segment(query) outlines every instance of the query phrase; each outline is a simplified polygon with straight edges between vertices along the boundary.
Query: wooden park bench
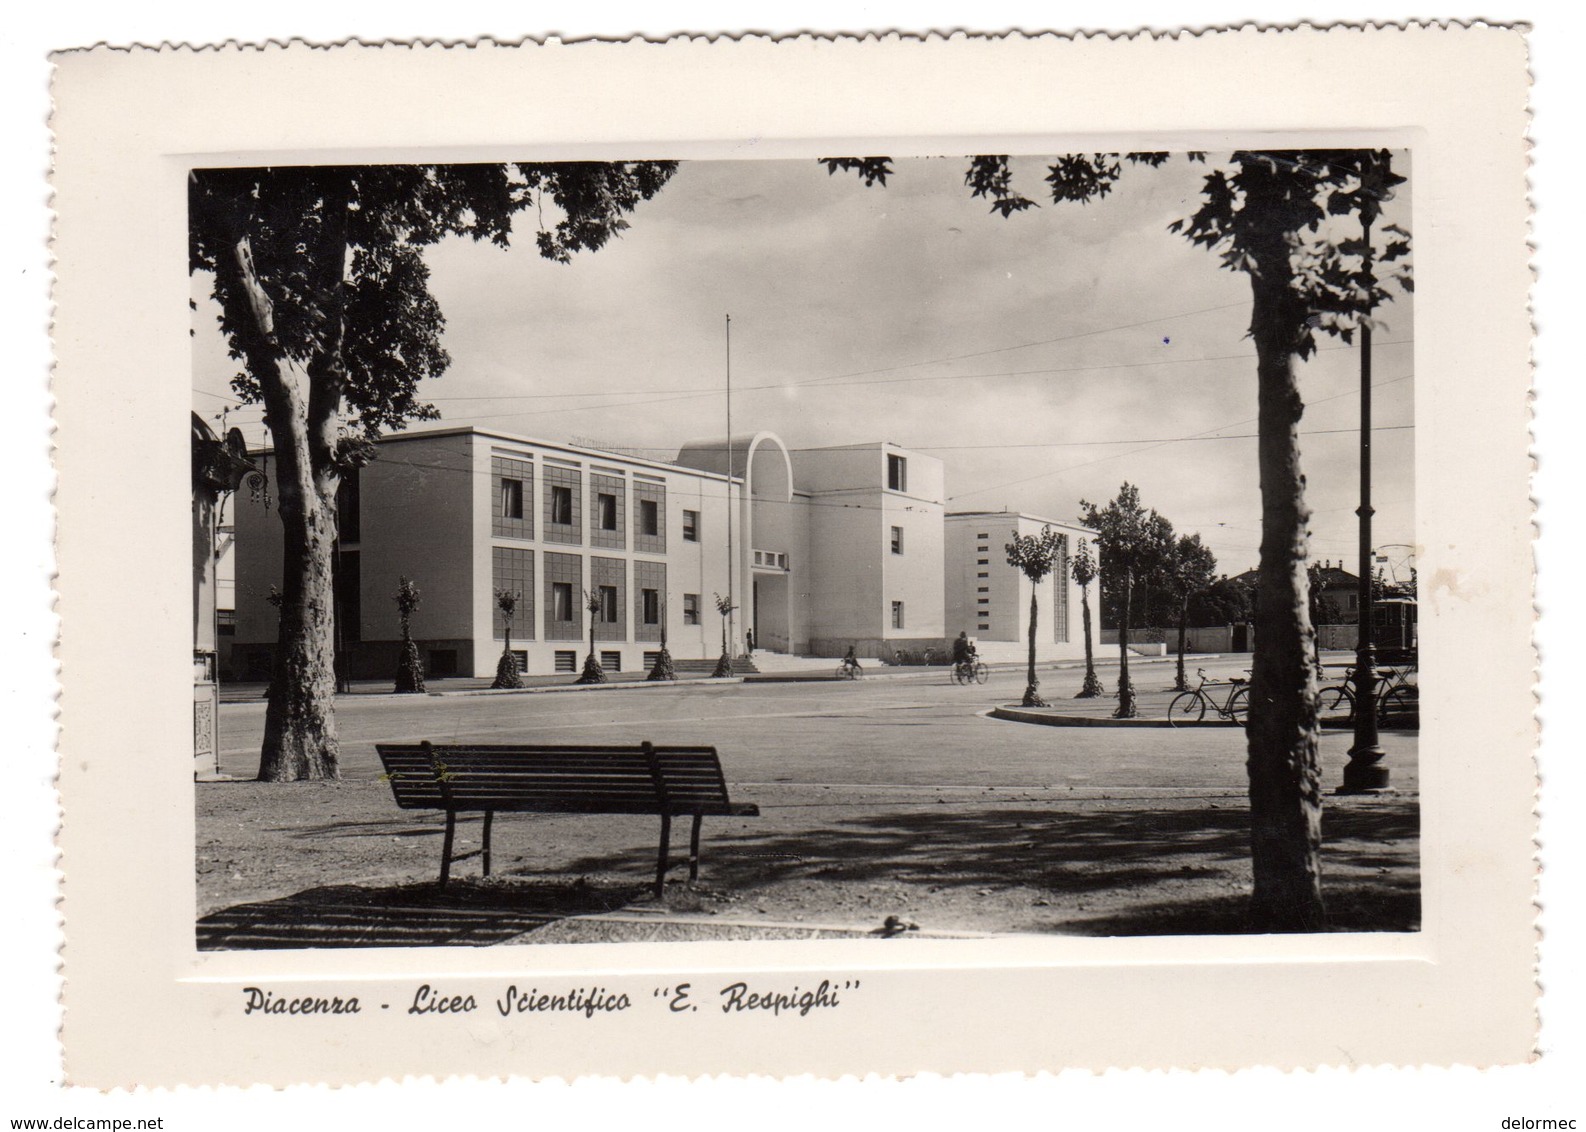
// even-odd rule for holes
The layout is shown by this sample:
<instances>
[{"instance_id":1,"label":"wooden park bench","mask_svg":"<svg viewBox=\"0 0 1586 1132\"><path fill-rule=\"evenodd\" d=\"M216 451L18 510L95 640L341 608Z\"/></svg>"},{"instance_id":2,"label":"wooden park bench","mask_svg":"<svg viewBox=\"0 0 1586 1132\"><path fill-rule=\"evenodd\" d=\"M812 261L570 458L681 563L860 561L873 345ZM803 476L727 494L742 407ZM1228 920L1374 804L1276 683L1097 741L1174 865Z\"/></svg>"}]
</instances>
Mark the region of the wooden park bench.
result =
<instances>
[{"instance_id":1,"label":"wooden park bench","mask_svg":"<svg viewBox=\"0 0 1586 1132\"><path fill-rule=\"evenodd\" d=\"M491 873L491 825L496 812L576 814L655 814L661 823L655 893L661 898L669 863L672 818L692 816L688 877L697 879L701 825L704 816L759 816L758 806L730 801L718 756L714 747L579 745L434 745L428 743L376 745L399 808L445 810L446 823L439 882L445 888L452 863L480 854L485 877ZM453 854L458 814L483 813L482 849Z\"/></svg>"}]
</instances>

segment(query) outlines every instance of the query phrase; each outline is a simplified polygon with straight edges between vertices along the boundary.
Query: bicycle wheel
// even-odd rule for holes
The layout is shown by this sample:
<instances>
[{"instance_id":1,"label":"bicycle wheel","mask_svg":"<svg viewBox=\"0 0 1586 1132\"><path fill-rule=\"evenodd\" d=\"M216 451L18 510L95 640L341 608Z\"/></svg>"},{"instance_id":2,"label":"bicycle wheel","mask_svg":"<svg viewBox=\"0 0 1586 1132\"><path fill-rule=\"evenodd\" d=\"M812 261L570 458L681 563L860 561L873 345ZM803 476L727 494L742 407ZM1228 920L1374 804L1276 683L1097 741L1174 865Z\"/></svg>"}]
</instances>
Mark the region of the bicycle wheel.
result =
<instances>
[{"instance_id":1,"label":"bicycle wheel","mask_svg":"<svg viewBox=\"0 0 1586 1132\"><path fill-rule=\"evenodd\" d=\"M1419 718L1418 689L1407 685L1400 685L1389 689L1379 700L1379 727L1394 728L1418 728Z\"/></svg>"},{"instance_id":2,"label":"bicycle wheel","mask_svg":"<svg viewBox=\"0 0 1586 1132\"><path fill-rule=\"evenodd\" d=\"M976 661L973 671L973 677L976 683L981 684L985 684L989 676L989 671L987 666L984 662Z\"/></svg>"},{"instance_id":3,"label":"bicycle wheel","mask_svg":"<svg viewBox=\"0 0 1586 1132\"><path fill-rule=\"evenodd\" d=\"M836 678L840 680L847 679L853 679L855 671L851 666L844 664L840 664L836 671Z\"/></svg>"},{"instance_id":4,"label":"bicycle wheel","mask_svg":"<svg viewBox=\"0 0 1586 1132\"><path fill-rule=\"evenodd\" d=\"M951 670L951 679L955 685L961 685L966 683L966 673L963 664L959 663L955 663Z\"/></svg>"},{"instance_id":5,"label":"bicycle wheel","mask_svg":"<svg viewBox=\"0 0 1586 1132\"><path fill-rule=\"evenodd\" d=\"M1317 702L1318 714L1335 716L1342 714L1346 719L1352 721L1354 714L1354 695L1348 687L1341 685L1333 685L1319 689Z\"/></svg>"},{"instance_id":6,"label":"bicycle wheel","mask_svg":"<svg viewBox=\"0 0 1586 1132\"><path fill-rule=\"evenodd\" d=\"M1228 711L1234 723L1241 727L1246 725L1249 711L1249 688L1245 687L1236 691L1230 699L1228 706Z\"/></svg>"},{"instance_id":7,"label":"bicycle wheel","mask_svg":"<svg viewBox=\"0 0 1586 1132\"><path fill-rule=\"evenodd\" d=\"M1200 722L1204 717L1207 705L1205 699L1199 691L1187 691L1179 694L1171 701L1168 712L1168 721L1173 725L1190 722Z\"/></svg>"}]
</instances>

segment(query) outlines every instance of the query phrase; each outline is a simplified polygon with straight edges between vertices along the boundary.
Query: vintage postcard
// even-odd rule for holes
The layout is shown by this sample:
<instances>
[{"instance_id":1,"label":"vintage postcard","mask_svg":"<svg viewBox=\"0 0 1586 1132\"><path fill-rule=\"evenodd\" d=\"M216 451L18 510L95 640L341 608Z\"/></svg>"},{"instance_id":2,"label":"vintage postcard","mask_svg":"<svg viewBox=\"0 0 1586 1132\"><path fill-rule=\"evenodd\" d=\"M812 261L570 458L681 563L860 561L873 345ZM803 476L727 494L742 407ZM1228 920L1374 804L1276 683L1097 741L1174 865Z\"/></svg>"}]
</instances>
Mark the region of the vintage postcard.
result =
<instances>
[{"instance_id":1,"label":"vintage postcard","mask_svg":"<svg viewBox=\"0 0 1586 1132\"><path fill-rule=\"evenodd\" d=\"M1509 29L1409 27L1108 38L955 37L72 52L59 55L54 93L64 1033L68 1079L84 1086L346 1083L394 1078L917 1073L1523 1063L1536 1041L1525 40Z\"/></svg>"}]
</instances>

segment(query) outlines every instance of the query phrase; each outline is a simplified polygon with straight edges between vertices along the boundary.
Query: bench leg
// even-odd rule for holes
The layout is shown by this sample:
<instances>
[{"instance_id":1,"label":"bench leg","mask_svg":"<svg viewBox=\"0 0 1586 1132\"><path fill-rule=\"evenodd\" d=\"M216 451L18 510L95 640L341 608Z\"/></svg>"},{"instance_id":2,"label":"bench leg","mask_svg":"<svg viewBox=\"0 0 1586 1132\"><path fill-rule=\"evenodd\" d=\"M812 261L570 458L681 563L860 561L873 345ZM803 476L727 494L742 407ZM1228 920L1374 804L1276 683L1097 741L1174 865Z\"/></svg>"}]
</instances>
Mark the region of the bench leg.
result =
<instances>
[{"instance_id":1,"label":"bench leg","mask_svg":"<svg viewBox=\"0 0 1586 1132\"><path fill-rule=\"evenodd\" d=\"M658 868L655 886L655 896L658 901L663 898L665 879L668 870L669 850L671 831L671 814L663 813L661 817L661 829L658 862Z\"/></svg>"},{"instance_id":2,"label":"bench leg","mask_svg":"<svg viewBox=\"0 0 1586 1132\"><path fill-rule=\"evenodd\" d=\"M483 822L482 839L483 843L482 854L483 876L488 877L491 873L491 836L493 816L493 811L486 811Z\"/></svg>"},{"instance_id":3,"label":"bench leg","mask_svg":"<svg viewBox=\"0 0 1586 1132\"><path fill-rule=\"evenodd\" d=\"M698 874L699 850L702 820L702 814L696 814L693 818L690 846L689 871L689 877L691 881L697 880Z\"/></svg>"},{"instance_id":4,"label":"bench leg","mask_svg":"<svg viewBox=\"0 0 1586 1132\"><path fill-rule=\"evenodd\" d=\"M455 835L455 812L448 809L446 817L446 827L444 836L442 858L439 883L439 888L444 889L448 882Z\"/></svg>"}]
</instances>

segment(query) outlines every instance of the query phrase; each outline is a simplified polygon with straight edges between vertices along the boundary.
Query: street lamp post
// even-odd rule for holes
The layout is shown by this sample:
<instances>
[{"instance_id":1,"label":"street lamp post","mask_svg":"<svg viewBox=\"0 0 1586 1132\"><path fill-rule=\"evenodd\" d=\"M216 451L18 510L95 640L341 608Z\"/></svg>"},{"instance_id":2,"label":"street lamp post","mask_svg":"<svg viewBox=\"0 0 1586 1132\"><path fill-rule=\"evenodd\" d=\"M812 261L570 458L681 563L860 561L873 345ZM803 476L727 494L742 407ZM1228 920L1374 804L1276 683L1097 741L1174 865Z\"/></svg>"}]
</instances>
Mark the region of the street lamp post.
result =
<instances>
[{"instance_id":1,"label":"street lamp post","mask_svg":"<svg viewBox=\"0 0 1586 1132\"><path fill-rule=\"evenodd\" d=\"M1377 681L1373 618L1372 570L1371 435L1372 332L1369 323L1370 305L1360 328L1360 503L1356 513L1359 519L1359 560L1358 595L1359 621L1355 673L1355 712L1354 739L1338 792L1345 794L1378 792L1388 787L1391 772L1380 764L1384 756L1380 740L1375 702ZM1364 194L1361 210L1364 252L1363 275L1368 289L1374 284L1371 226L1382 202Z\"/></svg>"}]
</instances>

